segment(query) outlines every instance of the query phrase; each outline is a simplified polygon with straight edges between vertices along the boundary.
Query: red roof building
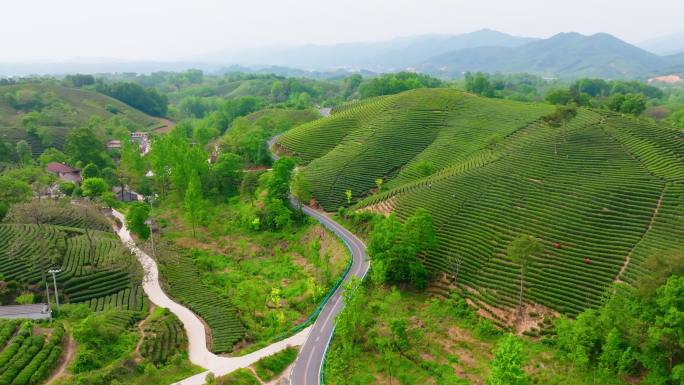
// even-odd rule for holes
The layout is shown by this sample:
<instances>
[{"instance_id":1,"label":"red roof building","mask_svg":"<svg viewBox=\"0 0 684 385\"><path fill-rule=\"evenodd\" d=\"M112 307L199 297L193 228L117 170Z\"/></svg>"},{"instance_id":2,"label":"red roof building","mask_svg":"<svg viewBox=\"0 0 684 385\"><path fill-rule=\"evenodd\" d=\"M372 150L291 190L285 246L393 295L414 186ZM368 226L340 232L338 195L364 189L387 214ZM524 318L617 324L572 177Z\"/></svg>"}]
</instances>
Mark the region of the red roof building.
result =
<instances>
[{"instance_id":1,"label":"red roof building","mask_svg":"<svg viewBox=\"0 0 684 385\"><path fill-rule=\"evenodd\" d=\"M81 183L80 171L69 166L61 163L55 162L51 162L46 165L45 170L58 176L60 180L73 182L77 184Z\"/></svg>"}]
</instances>

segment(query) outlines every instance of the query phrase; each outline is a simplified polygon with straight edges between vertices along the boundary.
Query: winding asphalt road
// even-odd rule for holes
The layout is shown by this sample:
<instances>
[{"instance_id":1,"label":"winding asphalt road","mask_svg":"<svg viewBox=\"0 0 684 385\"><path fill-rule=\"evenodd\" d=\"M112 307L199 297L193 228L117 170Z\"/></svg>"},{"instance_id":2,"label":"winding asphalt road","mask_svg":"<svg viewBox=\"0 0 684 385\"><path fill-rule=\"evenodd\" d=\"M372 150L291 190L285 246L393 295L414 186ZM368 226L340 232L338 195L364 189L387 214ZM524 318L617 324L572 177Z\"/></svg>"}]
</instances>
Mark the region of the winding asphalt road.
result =
<instances>
[{"instance_id":1,"label":"winding asphalt road","mask_svg":"<svg viewBox=\"0 0 684 385\"><path fill-rule=\"evenodd\" d=\"M334 329L335 317L342 309L344 305L342 297L343 286L341 284L330 298L318 316L310 331L308 336L297 357L290 375L290 385L319 385L322 366ZM304 213L314 218L344 241L352 255L352 265L344 281L348 281L353 277L364 278L369 268L369 261L367 260L365 244L351 232L324 214L307 206L302 206Z\"/></svg>"},{"instance_id":2,"label":"winding asphalt road","mask_svg":"<svg viewBox=\"0 0 684 385\"><path fill-rule=\"evenodd\" d=\"M333 335L335 323L335 317L342 309L344 305L342 297L343 285L340 285L324 306L312 327L306 340L299 353L290 373L290 385L319 385L322 367L324 363L326 353ZM323 213L305 205L301 207L305 214L315 219L341 239L350 251L352 256L352 265L344 281L345 283L353 277L364 278L369 269L369 263L366 253L366 246L361 240L348 230ZM268 147L270 151L282 133L269 139ZM271 155L274 160L278 160L278 155L271 151ZM293 205L298 205L297 201L293 199Z\"/></svg>"}]
</instances>

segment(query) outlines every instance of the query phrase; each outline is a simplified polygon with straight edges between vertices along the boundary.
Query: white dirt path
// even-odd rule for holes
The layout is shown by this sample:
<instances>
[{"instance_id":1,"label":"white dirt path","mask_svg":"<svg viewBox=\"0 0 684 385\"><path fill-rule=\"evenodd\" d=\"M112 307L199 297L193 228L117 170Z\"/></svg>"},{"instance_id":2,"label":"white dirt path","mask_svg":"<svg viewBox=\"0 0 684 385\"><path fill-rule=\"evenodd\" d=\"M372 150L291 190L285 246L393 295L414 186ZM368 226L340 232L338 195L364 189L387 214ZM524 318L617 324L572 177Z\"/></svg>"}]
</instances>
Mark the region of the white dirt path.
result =
<instances>
[{"instance_id":1,"label":"white dirt path","mask_svg":"<svg viewBox=\"0 0 684 385\"><path fill-rule=\"evenodd\" d=\"M125 224L124 215L116 210L112 210L113 215L122 225L117 233L121 240L136 256L143 268L144 273L143 288L151 302L158 306L166 308L177 316L183 324L188 338L189 360L194 364L206 369L207 371L185 379L175 384L180 385L203 385L206 377L210 371L217 376L227 374L237 369L247 367L262 358L276 353L290 346L301 346L306 340L311 327L305 329L293 336L270 345L257 351L238 357L224 357L216 355L207 349L206 335L204 326L199 317L187 308L168 297L161 287L159 281L159 272L157 264L151 257L136 246Z\"/></svg>"}]
</instances>

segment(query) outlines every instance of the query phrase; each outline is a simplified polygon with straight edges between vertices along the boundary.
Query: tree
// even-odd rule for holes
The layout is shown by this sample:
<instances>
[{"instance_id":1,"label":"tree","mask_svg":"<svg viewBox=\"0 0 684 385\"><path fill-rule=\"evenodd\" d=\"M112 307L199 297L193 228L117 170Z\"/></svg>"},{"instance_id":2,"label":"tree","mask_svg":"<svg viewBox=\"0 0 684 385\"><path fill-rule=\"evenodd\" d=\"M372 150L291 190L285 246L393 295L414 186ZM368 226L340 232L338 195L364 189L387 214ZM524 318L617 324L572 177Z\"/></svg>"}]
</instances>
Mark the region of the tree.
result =
<instances>
[{"instance_id":1,"label":"tree","mask_svg":"<svg viewBox=\"0 0 684 385\"><path fill-rule=\"evenodd\" d=\"M92 163L101 168L106 167L110 161L105 151L104 144L99 140L91 129L84 127L71 130L67 136L65 147L65 152L73 165L79 162L85 164Z\"/></svg>"},{"instance_id":2,"label":"tree","mask_svg":"<svg viewBox=\"0 0 684 385\"><path fill-rule=\"evenodd\" d=\"M93 178L97 178L100 177L100 171L98 166L92 163L90 163L84 167L81 172L81 175L83 179Z\"/></svg>"},{"instance_id":3,"label":"tree","mask_svg":"<svg viewBox=\"0 0 684 385\"><path fill-rule=\"evenodd\" d=\"M548 103L556 105L565 105L569 103L573 100L570 91L565 89L557 89L548 93L545 99Z\"/></svg>"},{"instance_id":4,"label":"tree","mask_svg":"<svg viewBox=\"0 0 684 385\"><path fill-rule=\"evenodd\" d=\"M53 162L62 163L67 163L68 159L66 155L60 151L52 147L45 149L38 159L40 165L44 167L49 163Z\"/></svg>"},{"instance_id":5,"label":"tree","mask_svg":"<svg viewBox=\"0 0 684 385\"><path fill-rule=\"evenodd\" d=\"M196 235L196 227L200 224L204 217L205 213L205 208L203 199L201 182L199 177L196 173L191 176L184 198L184 207L187 220L191 223L193 236L194 238Z\"/></svg>"},{"instance_id":6,"label":"tree","mask_svg":"<svg viewBox=\"0 0 684 385\"><path fill-rule=\"evenodd\" d=\"M665 371L680 376L684 373L684 277L675 275L669 278L666 283L657 290L655 301L655 308L658 314L653 325L649 327L648 334L649 343L653 347L652 352L657 352L664 353L665 361ZM680 383L683 378L679 378Z\"/></svg>"},{"instance_id":7,"label":"tree","mask_svg":"<svg viewBox=\"0 0 684 385\"><path fill-rule=\"evenodd\" d=\"M293 196L297 199L299 203L299 207L301 208L302 204L308 204L312 197L309 183L301 170L295 173L293 179L292 177L291 189Z\"/></svg>"},{"instance_id":8,"label":"tree","mask_svg":"<svg viewBox=\"0 0 684 385\"><path fill-rule=\"evenodd\" d=\"M126 140L122 142L121 159L117 172L123 184L132 185L130 186L137 185L144 176L146 169L145 162L140 152L140 149L137 143L130 140ZM121 185L122 195L125 187Z\"/></svg>"},{"instance_id":9,"label":"tree","mask_svg":"<svg viewBox=\"0 0 684 385\"><path fill-rule=\"evenodd\" d=\"M378 178L374 180L377 188L377 192L380 192L382 188L384 181L382 178Z\"/></svg>"},{"instance_id":10,"label":"tree","mask_svg":"<svg viewBox=\"0 0 684 385\"><path fill-rule=\"evenodd\" d=\"M148 239L150 235L150 227L145 223L149 216L150 212L150 206L143 202L135 202L130 206L125 218L128 228L139 237L144 240Z\"/></svg>"},{"instance_id":11,"label":"tree","mask_svg":"<svg viewBox=\"0 0 684 385\"><path fill-rule=\"evenodd\" d=\"M638 295L643 298L652 298L655 294L657 289L665 283L671 276L675 275L684 276L684 251L678 250L669 250L671 251L656 252L645 259L642 265L645 273L638 278L635 284Z\"/></svg>"},{"instance_id":12,"label":"tree","mask_svg":"<svg viewBox=\"0 0 684 385\"><path fill-rule=\"evenodd\" d=\"M532 262L532 257L539 254L543 251L543 247L537 238L529 235L520 235L509 244L507 251L508 256L512 261L520 266L520 280L519 303L518 310L522 316L523 293L524 289L524 278L527 271Z\"/></svg>"},{"instance_id":13,"label":"tree","mask_svg":"<svg viewBox=\"0 0 684 385\"><path fill-rule=\"evenodd\" d=\"M240 193L242 197L248 197L250 202L252 202L256 191L259 185L259 178L260 174L257 172L246 172L243 177L240 187Z\"/></svg>"},{"instance_id":14,"label":"tree","mask_svg":"<svg viewBox=\"0 0 684 385\"><path fill-rule=\"evenodd\" d=\"M524 360L522 352L523 346L521 341L512 334L508 334L498 342L494 351L494 359L489 363L490 373L486 381L487 385L524 385L528 383L523 368Z\"/></svg>"},{"instance_id":15,"label":"tree","mask_svg":"<svg viewBox=\"0 0 684 385\"><path fill-rule=\"evenodd\" d=\"M347 201L347 205L349 206L351 205L351 201L353 196L352 191L351 189L347 189L346 191L345 189L345 196Z\"/></svg>"},{"instance_id":16,"label":"tree","mask_svg":"<svg viewBox=\"0 0 684 385\"><path fill-rule=\"evenodd\" d=\"M283 157L274 162L268 185L268 197L279 199L285 202L287 201L290 188L290 184L292 173L296 164L293 159L289 157Z\"/></svg>"},{"instance_id":17,"label":"tree","mask_svg":"<svg viewBox=\"0 0 684 385\"><path fill-rule=\"evenodd\" d=\"M32 191L30 185L24 181L4 175L0 175L0 202L10 205L12 204L26 201L30 199Z\"/></svg>"},{"instance_id":18,"label":"tree","mask_svg":"<svg viewBox=\"0 0 684 385\"><path fill-rule=\"evenodd\" d=\"M227 197L237 194L243 175L243 163L241 157L235 154L229 153L221 153L218 158L216 163L212 166L211 171L218 194L222 197Z\"/></svg>"},{"instance_id":19,"label":"tree","mask_svg":"<svg viewBox=\"0 0 684 385\"><path fill-rule=\"evenodd\" d=\"M474 75L470 73L466 73L465 78L465 90L472 93L483 96L488 97L494 97L495 93L494 94L495 89L493 85L484 73L479 72Z\"/></svg>"},{"instance_id":20,"label":"tree","mask_svg":"<svg viewBox=\"0 0 684 385\"><path fill-rule=\"evenodd\" d=\"M98 80L96 86L96 90L121 101L144 112L154 116L162 116L166 115L168 107L168 99L166 95L160 94L153 88L146 88L136 83L128 82L116 82L108 84Z\"/></svg>"},{"instance_id":21,"label":"tree","mask_svg":"<svg viewBox=\"0 0 684 385\"><path fill-rule=\"evenodd\" d=\"M623 93L617 93L612 95L608 103L608 107L612 110L623 113L629 114L640 115L646 108L646 99L643 94L633 93L621 94Z\"/></svg>"},{"instance_id":22,"label":"tree","mask_svg":"<svg viewBox=\"0 0 684 385\"><path fill-rule=\"evenodd\" d=\"M84 180L81 187L83 192L83 196L94 198L102 196L105 192L109 191L109 187L105 181L101 178L90 178Z\"/></svg>"},{"instance_id":23,"label":"tree","mask_svg":"<svg viewBox=\"0 0 684 385\"><path fill-rule=\"evenodd\" d=\"M32 151L30 145L24 140L19 140L16 145L16 153L19 160L22 164L30 164L32 161Z\"/></svg>"}]
</instances>

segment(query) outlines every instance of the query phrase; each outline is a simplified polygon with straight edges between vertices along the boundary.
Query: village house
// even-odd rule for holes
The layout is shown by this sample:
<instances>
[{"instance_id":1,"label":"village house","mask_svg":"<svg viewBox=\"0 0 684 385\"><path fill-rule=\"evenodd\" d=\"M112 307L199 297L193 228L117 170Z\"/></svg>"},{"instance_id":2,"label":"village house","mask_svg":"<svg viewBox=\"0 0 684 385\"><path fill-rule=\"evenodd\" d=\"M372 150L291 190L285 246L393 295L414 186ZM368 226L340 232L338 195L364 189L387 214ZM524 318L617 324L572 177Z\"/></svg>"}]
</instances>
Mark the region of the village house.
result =
<instances>
[{"instance_id":1,"label":"village house","mask_svg":"<svg viewBox=\"0 0 684 385\"><path fill-rule=\"evenodd\" d=\"M121 149L122 146L121 141L117 140L109 140L106 145L107 149Z\"/></svg>"},{"instance_id":2,"label":"village house","mask_svg":"<svg viewBox=\"0 0 684 385\"><path fill-rule=\"evenodd\" d=\"M140 148L140 152L144 155L148 153L149 151L149 141L147 133L143 132L134 132L132 133L131 134L131 139L135 141L139 144Z\"/></svg>"},{"instance_id":3,"label":"village house","mask_svg":"<svg viewBox=\"0 0 684 385\"><path fill-rule=\"evenodd\" d=\"M144 199L142 195L138 193L127 188L122 189L120 186L115 186L111 189L117 200L126 202L137 201L141 201Z\"/></svg>"},{"instance_id":4,"label":"village house","mask_svg":"<svg viewBox=\"0 0 684 385\"><path fill-rule=\"evenodd\" d=\"M80 185L81 179L80 170L75 169L65 164L56 162L51 162L46 165L45 170L58 176L59 180L72 182Z\"/></svg>"}]
</instances>

